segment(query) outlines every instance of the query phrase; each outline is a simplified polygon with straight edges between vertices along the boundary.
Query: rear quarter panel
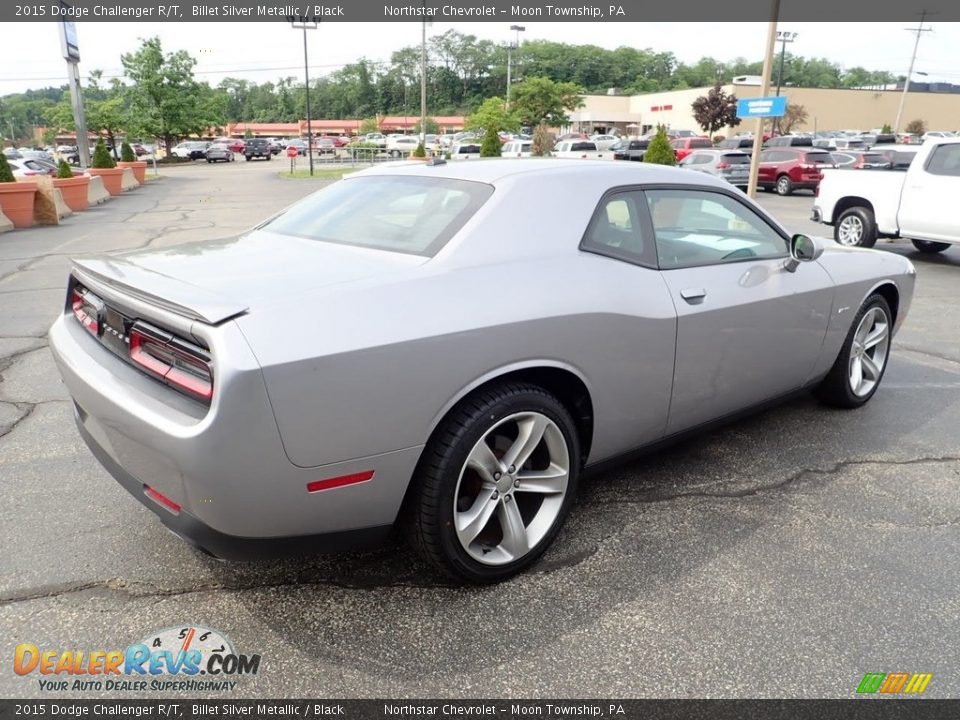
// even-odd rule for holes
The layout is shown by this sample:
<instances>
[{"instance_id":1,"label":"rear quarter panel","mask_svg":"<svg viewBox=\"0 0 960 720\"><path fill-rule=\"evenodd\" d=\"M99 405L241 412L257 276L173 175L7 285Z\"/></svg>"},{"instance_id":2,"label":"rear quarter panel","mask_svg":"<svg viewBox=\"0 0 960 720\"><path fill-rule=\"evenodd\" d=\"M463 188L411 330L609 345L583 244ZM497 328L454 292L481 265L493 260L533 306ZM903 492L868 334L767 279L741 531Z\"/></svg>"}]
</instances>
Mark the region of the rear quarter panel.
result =
<instances>
[{"instance_id":1,"label":"rear quarter panel","mask_svg":"<svg viewBox=\"0 0 960 720\"><path fill-rule=\"evenodd\" d=\"M603 459L663 435L672 384L676 323L674 307L659 272L578 250L580 238L606 186L571 184L565 172L566 183L545 178L517 189L499 185L493 197L438 256L413 275L390 283L352 282L278 313L252 313L237 321L261 362L271 402L289 460L304 468L423 444L449 408L480 383L514 369L532 366L562 367L579 376L590 391L594 407L594 439L590 461ZM548 198L555 212L529 212Z\"/></svg>"}]
</instances>

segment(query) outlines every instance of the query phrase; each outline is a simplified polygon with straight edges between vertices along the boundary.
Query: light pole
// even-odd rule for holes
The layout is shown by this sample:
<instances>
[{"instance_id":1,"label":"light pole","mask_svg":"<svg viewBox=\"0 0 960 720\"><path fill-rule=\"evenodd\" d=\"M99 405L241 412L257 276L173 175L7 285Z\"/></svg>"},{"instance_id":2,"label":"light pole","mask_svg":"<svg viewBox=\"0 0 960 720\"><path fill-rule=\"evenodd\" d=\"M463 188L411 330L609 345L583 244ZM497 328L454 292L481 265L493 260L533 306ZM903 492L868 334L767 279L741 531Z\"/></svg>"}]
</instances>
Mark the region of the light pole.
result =
<instances>
[{"instance_id":1,"label":"light pole","mask_svg":"<svg viewBox=\"0 0 960 720\"><path fill-rule=\"evenodd\" d=\"M781 0L771 0L770 14L761 80L760 97L765 97L769 90L771 71L774 57L777 34L777 26ZM763 130L764 118L757 118L756 123L747 194L752 199L756 194L759 159L763 142Z\"/></svg>"},{"instance_id":2,"label":"light pole","mask_svg":"<svg viewBox=\"0 0 960 720\"><path fill-rule=\"evenodd\" d=\"M427 65L426 42L426 33L428 21L432 20L432 16L425 16L422 25L421 64L421 86L420 90L421 98L421 113L420 124L419 143L425 146L426 97L426 79Z\"/></svg>"},{"instance_id":3,"label":"light pole","mask_svg":"<svg viewBox=\"0 0 960 720\"><path fill-rule=\"evenodd\" d=\"M511 25L509 29L515 33L515 40L508 43L507 83L506 84L506 105L509 107L511 91L512 75L512 52L515 48L519 49L519 33L525 31L525 27L518 25Z\"/></svg>"},{"instance_id":4,"label":"light pole","mask_svg":"<svg viewBox=\"0 0 960 720\"><path fill-rule=\"evenodd\" d=\"M783 74L785 61L785 53L786 45L795 41L798 34L797 32L781 31L777 31L777 39L781 44L781 49L777 79L776 97L780 95L783 78ZM775 118L777 133L780 134L780 118Z\"/></svg>"},{"instance_id":5,"label":"light pole","mask_svg":"<svg viewBox=\"0 0 960 720\"><path fill-rule=\"evenodd\" d=\"M308 136L307 141L307 153L309 164L309 172L312 177L314 174L314 167L312 147L312 129L310 104L309 83L308 48L307 39L307 30L316 30L318 26L318 20L311 21L306 18L309 16L301 16L299 20L292 16L290 20L293 29L303 29L304 66L305 74L305 93L306 115Z\"/></svg>"}]
</instances>

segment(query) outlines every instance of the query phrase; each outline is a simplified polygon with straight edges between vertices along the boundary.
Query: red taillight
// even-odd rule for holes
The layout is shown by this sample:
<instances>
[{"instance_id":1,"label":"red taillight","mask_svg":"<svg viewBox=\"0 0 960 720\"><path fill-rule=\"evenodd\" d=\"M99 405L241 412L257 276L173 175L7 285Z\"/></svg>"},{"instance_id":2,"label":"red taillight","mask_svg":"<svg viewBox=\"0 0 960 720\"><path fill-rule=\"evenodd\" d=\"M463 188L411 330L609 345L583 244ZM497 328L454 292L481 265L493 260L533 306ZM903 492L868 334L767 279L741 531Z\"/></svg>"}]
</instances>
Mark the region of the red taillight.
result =
<instances>
[{"instance_id":1,"label":"red taillight","mask_svg":"<svg viewBox=\"0 0 960 720\"><path fill-rule=\"evenodd\" d=\"M311 493L366 482L372 479L375 473L374 469L357 473L326 479L314 481L307 484L307 491Z\"/></svg>"},{"instance_id":2,"label":"red taillight","mask_svg":"<svg viewBox=\"0 0 960 720\"><path fill-rule=\"evenodd\" d=\"M731 166L731 164L725 162L721 162L716 165L717 169L728 169L733 166Z\"/></svg>"},{"instance_id":3,"label":"red taillight","mask_svg":"<svg viewBox=\"0 0 960 720\"><path fill-rule=\"evenodd\" d=\"M170 337L154 336L142 327L134 326L130 332L130 359L135 363L172 387L206 403L211 402L213 390L212 370L209 361L200 355L200 349L192 350L186 344Z\"/></svg>"},{"instance_id":4,"label":"red taillight","mask_svg":"<svg viewBox=\"0 0 960 720\"><path fill-rule=\"evenodd\" d=\"M71 299L71 306L74 315L78 320L89 332L95 336L99 334L98 314L96 305L91 301L79 289L74 288Z\"/></svg>"},{"instance_id":5,"label":"red taillight","mask_svg":"<svg viewBox=\"0 0 960 720\"><path fill-rule=\"evenodd\" d=\"M144 491L147 496L174 514L178 514L181 510L181 506L169 498L153 488L147 485L144 485Z\"/></svg>"}]
</instances>

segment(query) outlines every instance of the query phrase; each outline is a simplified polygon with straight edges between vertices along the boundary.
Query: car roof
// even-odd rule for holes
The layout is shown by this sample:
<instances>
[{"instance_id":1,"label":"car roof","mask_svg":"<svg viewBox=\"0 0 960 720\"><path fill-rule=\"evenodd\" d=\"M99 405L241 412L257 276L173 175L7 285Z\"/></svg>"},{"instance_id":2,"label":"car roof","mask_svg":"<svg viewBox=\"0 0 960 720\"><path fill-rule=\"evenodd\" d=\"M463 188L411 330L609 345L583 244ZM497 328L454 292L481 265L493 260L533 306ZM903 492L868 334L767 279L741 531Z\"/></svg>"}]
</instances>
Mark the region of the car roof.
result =
<instances>
[{"instance_id":1,"label":"car roof","mask_svg":"<svg viewBox=\"0 0 960 720\"><path fill-rule=\"evenodd\" d=\"M619 163L597 160L546 158L513 159L488 159L432 165L417 161L388 163L354 173L350 177L379 175L400 176L439 177L484 183L495 185L502 181L527 176L560 175L581 178L585 175L601 176L612 185L646 184L657 183L712 184L725 187L725 183L703 174L667 166L636 163Z\"/></svg>"}]
</instances>

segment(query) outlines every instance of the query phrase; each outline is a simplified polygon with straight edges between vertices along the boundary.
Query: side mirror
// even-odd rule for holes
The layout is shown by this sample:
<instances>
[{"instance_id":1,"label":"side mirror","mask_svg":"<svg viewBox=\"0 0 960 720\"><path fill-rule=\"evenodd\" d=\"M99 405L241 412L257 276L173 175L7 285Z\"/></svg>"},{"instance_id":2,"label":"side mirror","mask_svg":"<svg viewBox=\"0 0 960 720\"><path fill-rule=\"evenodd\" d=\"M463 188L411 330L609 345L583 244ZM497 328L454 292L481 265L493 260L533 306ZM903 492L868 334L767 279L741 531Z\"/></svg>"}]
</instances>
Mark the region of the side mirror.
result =
<instances>
[{"instance_id":1,"label":"side mirror","mask_svg":"<svg viewBox=\"0 0 960 720\"><path fill-rule=\"evenodd\" d=\"M791 272L795 272L800 263L816 261L823 253L823 246L813 238L803 234L794 234L790 241L790 258L786 261L784 266L787 271Z\"/></svg>"}]
</instances>

